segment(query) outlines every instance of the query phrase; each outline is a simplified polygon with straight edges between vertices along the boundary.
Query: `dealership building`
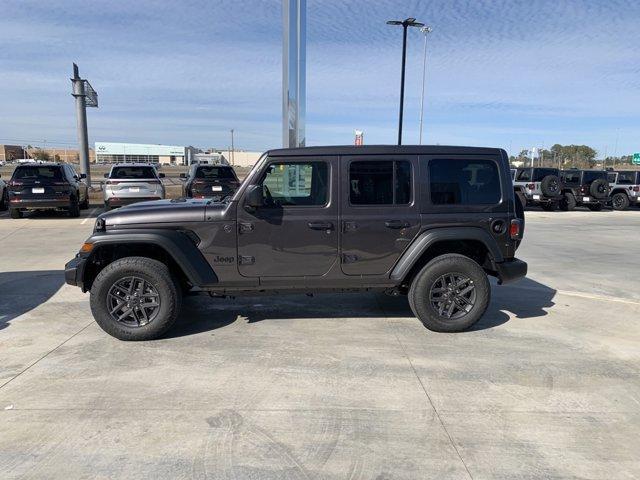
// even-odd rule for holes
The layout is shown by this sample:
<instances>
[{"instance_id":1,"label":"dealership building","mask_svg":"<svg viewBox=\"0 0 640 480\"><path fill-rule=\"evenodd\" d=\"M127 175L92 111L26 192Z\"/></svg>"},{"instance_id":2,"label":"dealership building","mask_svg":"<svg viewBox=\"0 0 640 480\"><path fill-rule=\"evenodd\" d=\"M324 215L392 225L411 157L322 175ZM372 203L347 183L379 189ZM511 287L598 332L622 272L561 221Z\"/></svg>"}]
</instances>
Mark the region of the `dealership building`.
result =
<instances>
[{"instance_id":1,"label":"dealership building","mask_svg":"<svg viewBox=\"0 0 640 480\"><path fill-rule=\"evenodd\" d=\"M109 164L118 163L144 163L186 165L191 147L148 144L116 143L110 142L95 142L95 148L96 162Z\"/></svg>"}]
</instances>

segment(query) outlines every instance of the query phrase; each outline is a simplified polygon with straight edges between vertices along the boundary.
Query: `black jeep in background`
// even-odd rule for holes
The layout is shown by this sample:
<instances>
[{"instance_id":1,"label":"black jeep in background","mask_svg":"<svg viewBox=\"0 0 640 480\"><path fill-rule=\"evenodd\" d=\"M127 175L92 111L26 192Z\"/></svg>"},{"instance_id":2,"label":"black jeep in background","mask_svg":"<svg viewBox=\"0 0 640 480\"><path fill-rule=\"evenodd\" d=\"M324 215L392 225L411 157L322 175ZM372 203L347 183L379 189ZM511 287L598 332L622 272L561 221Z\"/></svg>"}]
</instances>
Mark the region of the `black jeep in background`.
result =
<instances>
[{"instance_id":1,"label":"black jeep in background","mask_svg":"<svg viewBox=\"0 0 640 480\"><path fill-rule=\"evenodd\" d=\"M211 198L219 200L234 193L240 185L238 178L233 168L227 165L207 165L195 164L190 167L188 174L180 174L181 178L185 179L183 187L183 196L189 198Z\"/></svg>"},{"instance_id":2,"label":"black jeep in background","mask_svg":"<svg viewBox=\"0 0 640 480\"><path fill-rule=\"evenodd\" d=\"M574 210L576 206L585 206L593 211L600 211L608 202L610 188L607 176L607 172L603 170L583 170L565 170L561 172L563 187L563 197L560 203L560 209L566 211Z\"/></svg>"},{"instance_id":3,"label":"black jeep in background","mask_svg":"<svg viewBox=\"0 0 640 480\"><path fill-rule=\"evenodd\" d=\"M487 275L497 277L500 284L525 277L527 265L514 257L523 235L524 216L521 204L515 200L506 151L500 149L433 146L360 146L356 147L316 147L272 150L265 153L233 196L220 203L205 199L164 200L134 205L98 216L93 235L87 239L77 256L66 265L66 282L91 292L90 303L95 320L108 333L122 340L145 340L160 337L178 320L183 292L225 296L244 294L379 291L395 296L406 295L413 312L431 331L454 332L469 328L481 318L490 302L491 288Z\"/></svg>"},{"instance_id":4,"label":"black jeep in background","mask_svg":"<svg viewBox=\"0 0 640 480\"><path fill-rule=\"evenodd\" d=\"M87 176L83 174L77 174L72 166L68 164L51 163L21 165L16 168L7 186L10 214L13 219L22 218L24 211L45 210L64 210L72 217L79 217L81 209L85 209L89 207L88 186L81 180Z\"/></svg>"}]
</instances>

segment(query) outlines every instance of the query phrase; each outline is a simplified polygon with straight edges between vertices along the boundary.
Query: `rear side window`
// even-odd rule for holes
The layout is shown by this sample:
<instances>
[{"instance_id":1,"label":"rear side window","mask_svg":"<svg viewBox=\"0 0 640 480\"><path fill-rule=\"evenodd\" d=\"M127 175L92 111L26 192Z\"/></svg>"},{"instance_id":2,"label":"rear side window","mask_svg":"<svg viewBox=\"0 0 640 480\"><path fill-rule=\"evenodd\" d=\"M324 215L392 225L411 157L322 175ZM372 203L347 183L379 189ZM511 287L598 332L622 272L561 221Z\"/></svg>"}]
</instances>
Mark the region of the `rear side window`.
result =
<instances>
[{"instance_id":1,"label":"rear side window","mask_svg":"<svg viewBox=\"0 0 640 480\"><path fill-rule=\"evenodd\" d=\"M572 184L578 184L580 181L580 172L578 171L565 171L562 176L565 183Z\"/></svg>"},{"instance_id":2,"label":"rear side window","mask_svg":"<svg viewBox=\"0 0 640 480\"><path fill-rule=\"evenodd\" d=\"M61 181L64 180L61 168L56 166L20 166L15 171L12 178L15 180L23 180L40 179Z\"/></svg>"},{"instance_id":3,"label":"rear side window","mask_svg":"<svg viewBox=\"0 0 640 480\"><path fill-rule=\"evenodd\" d=\"M350 163L349 172L350 201L351 205L405 205L410 203L412 195L411 188L411 162L404 160L390 161L354 161Z\"/></svg>"},{"instance_id":4,"label":"rear side window","mask_svg":"<svg viewBox=\"0 0 640 480\"><path fill-rule=\"evenodd\" d=\"M617 182L618 184L627 185L635 185L636 183L636 172L619 172L618 174L618 178Z\"/></svg>"},{"instance_id":5,"label":"rear side window","mask_svg":"<svg viewBox=\"0 0 640 480\"><path fill-rule=\"evenodd\" d=\"M115 179L156 179L155 169L153 167L137 166L124 166L122 167L114 167L111 172L110 178Z\"/></svg>"},{"instance_id":6,"label":"rear side window","mask_svg":"<svg viewBox=\"0 0 640 480\"><path fill-rule=\"evenodd\" d=\"M195 178L201 179L222 180L235 180L236 178L235 174L232 168L228 167L215 167L198 167L195 174Z\"/></svg>"},{"instance_id":7,"label":"rear side window","mask_svg":"<svg viewBox=\"0 0 640 480\"><path fill-rule=\"evenodd\" d=\"M616 181L616 174L614 173L609 173L607 174L607 178L609 182L610 183L615 183Z\"/></svg>"},{"instance_id":8,"label":"rear side window","mask_svg":"<svg viewBox=\"0 0 640 480\"><path fill-rule=\"evenodd\" d=\"M516 181L525 182L531 181L532 180L531 169L524 169L522 170L518 170L516 175Z\"/></svg>"},{"instance_id":9,"label":"rear side window","mask_svg":"<svg viewBox=\"0 0 640 480\"><path fill-rule=\"evenodd\" d=\"M488 160L441 159L430 160L429 166L431 195L431 202L436 205L452 205L495 204L499 202L501 198L500 180L497 166L495 162Z\"/></svg>"}]
</instances>

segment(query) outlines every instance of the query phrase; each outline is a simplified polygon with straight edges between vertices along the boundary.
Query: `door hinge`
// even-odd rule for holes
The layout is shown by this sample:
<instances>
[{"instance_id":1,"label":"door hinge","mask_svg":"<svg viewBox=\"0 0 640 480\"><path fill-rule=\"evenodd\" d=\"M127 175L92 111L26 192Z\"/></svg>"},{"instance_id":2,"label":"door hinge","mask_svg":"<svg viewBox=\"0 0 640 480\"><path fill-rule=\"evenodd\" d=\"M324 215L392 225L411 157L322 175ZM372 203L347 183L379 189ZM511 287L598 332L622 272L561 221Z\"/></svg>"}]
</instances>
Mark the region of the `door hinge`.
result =
<instances>
[{"instance_id":1,"label":"door hinge","mask_svg":"<svg viewBox=\"0 0 640 480\"><path fill-rule=\"evenodd\" d=\"M238 258L240 266L241 265L253 265L255 262L255 257L251 256L239 256Z\"/></svg>"},{"instance_id":2,"label":"door hinge","mask_svg":"<svg viewBox=\"0 0 640 480\"><path fill-rule=\"evenodd\" d=\"M241 223L243 222L239 223L239 232L242 233L246 233L250 232L254 230L254 224L252 223Z\"/></svg>"}]
</instances>

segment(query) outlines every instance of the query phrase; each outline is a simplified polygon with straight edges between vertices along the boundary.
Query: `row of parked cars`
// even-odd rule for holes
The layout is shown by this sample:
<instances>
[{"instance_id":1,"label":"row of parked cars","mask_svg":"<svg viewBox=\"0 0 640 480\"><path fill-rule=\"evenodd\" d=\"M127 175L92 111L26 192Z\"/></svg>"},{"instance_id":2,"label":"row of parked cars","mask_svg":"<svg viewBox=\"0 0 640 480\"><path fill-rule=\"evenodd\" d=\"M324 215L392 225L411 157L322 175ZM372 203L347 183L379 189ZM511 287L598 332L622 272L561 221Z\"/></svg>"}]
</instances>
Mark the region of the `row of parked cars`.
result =
<instances>
[{"instance_id":1,"label":"row of parked cars","mask_svg":"<svg viewBox=\"0 0 640 480\"><path fill-rule=\"evenodd\" d=\"M84 180L86 175L77 173L72 165L60 163L31 163L17 166L7 184L0 177L0 210L10 209L11 218L22 218L25 211L42 210L60 210L68 212L70 217L79 217L80 210L88 208L89 204L88 186ZM116 164L105 176L102 186L105 210L143 201L165 199L166 193L162 180L166 176L159 172L155 166L147 164ZM190 166L188 173L179 175L183 181L183 197L208 198L219 200L234 193L240 183L236 174L232 167L224 165L197 165Z\"/></svg>"},{"instance_id":2,"label":"row of parked cars","mask_svg":"<svg viewBox=\"0 0 640 480\"><path fill-rule=\"evenodd\" d=\"M581 170L577 169L561 170L554 168L530 167L526 168L511 169L511 173L515 192L524 206L538 206L547 211L561 210L570 211L579 206L584 206L593 211L601 211L605 206L609 206L616 210L625 210L632 206L640 206L640 171L625 171Z\"/></svg>"}]
</instances>

